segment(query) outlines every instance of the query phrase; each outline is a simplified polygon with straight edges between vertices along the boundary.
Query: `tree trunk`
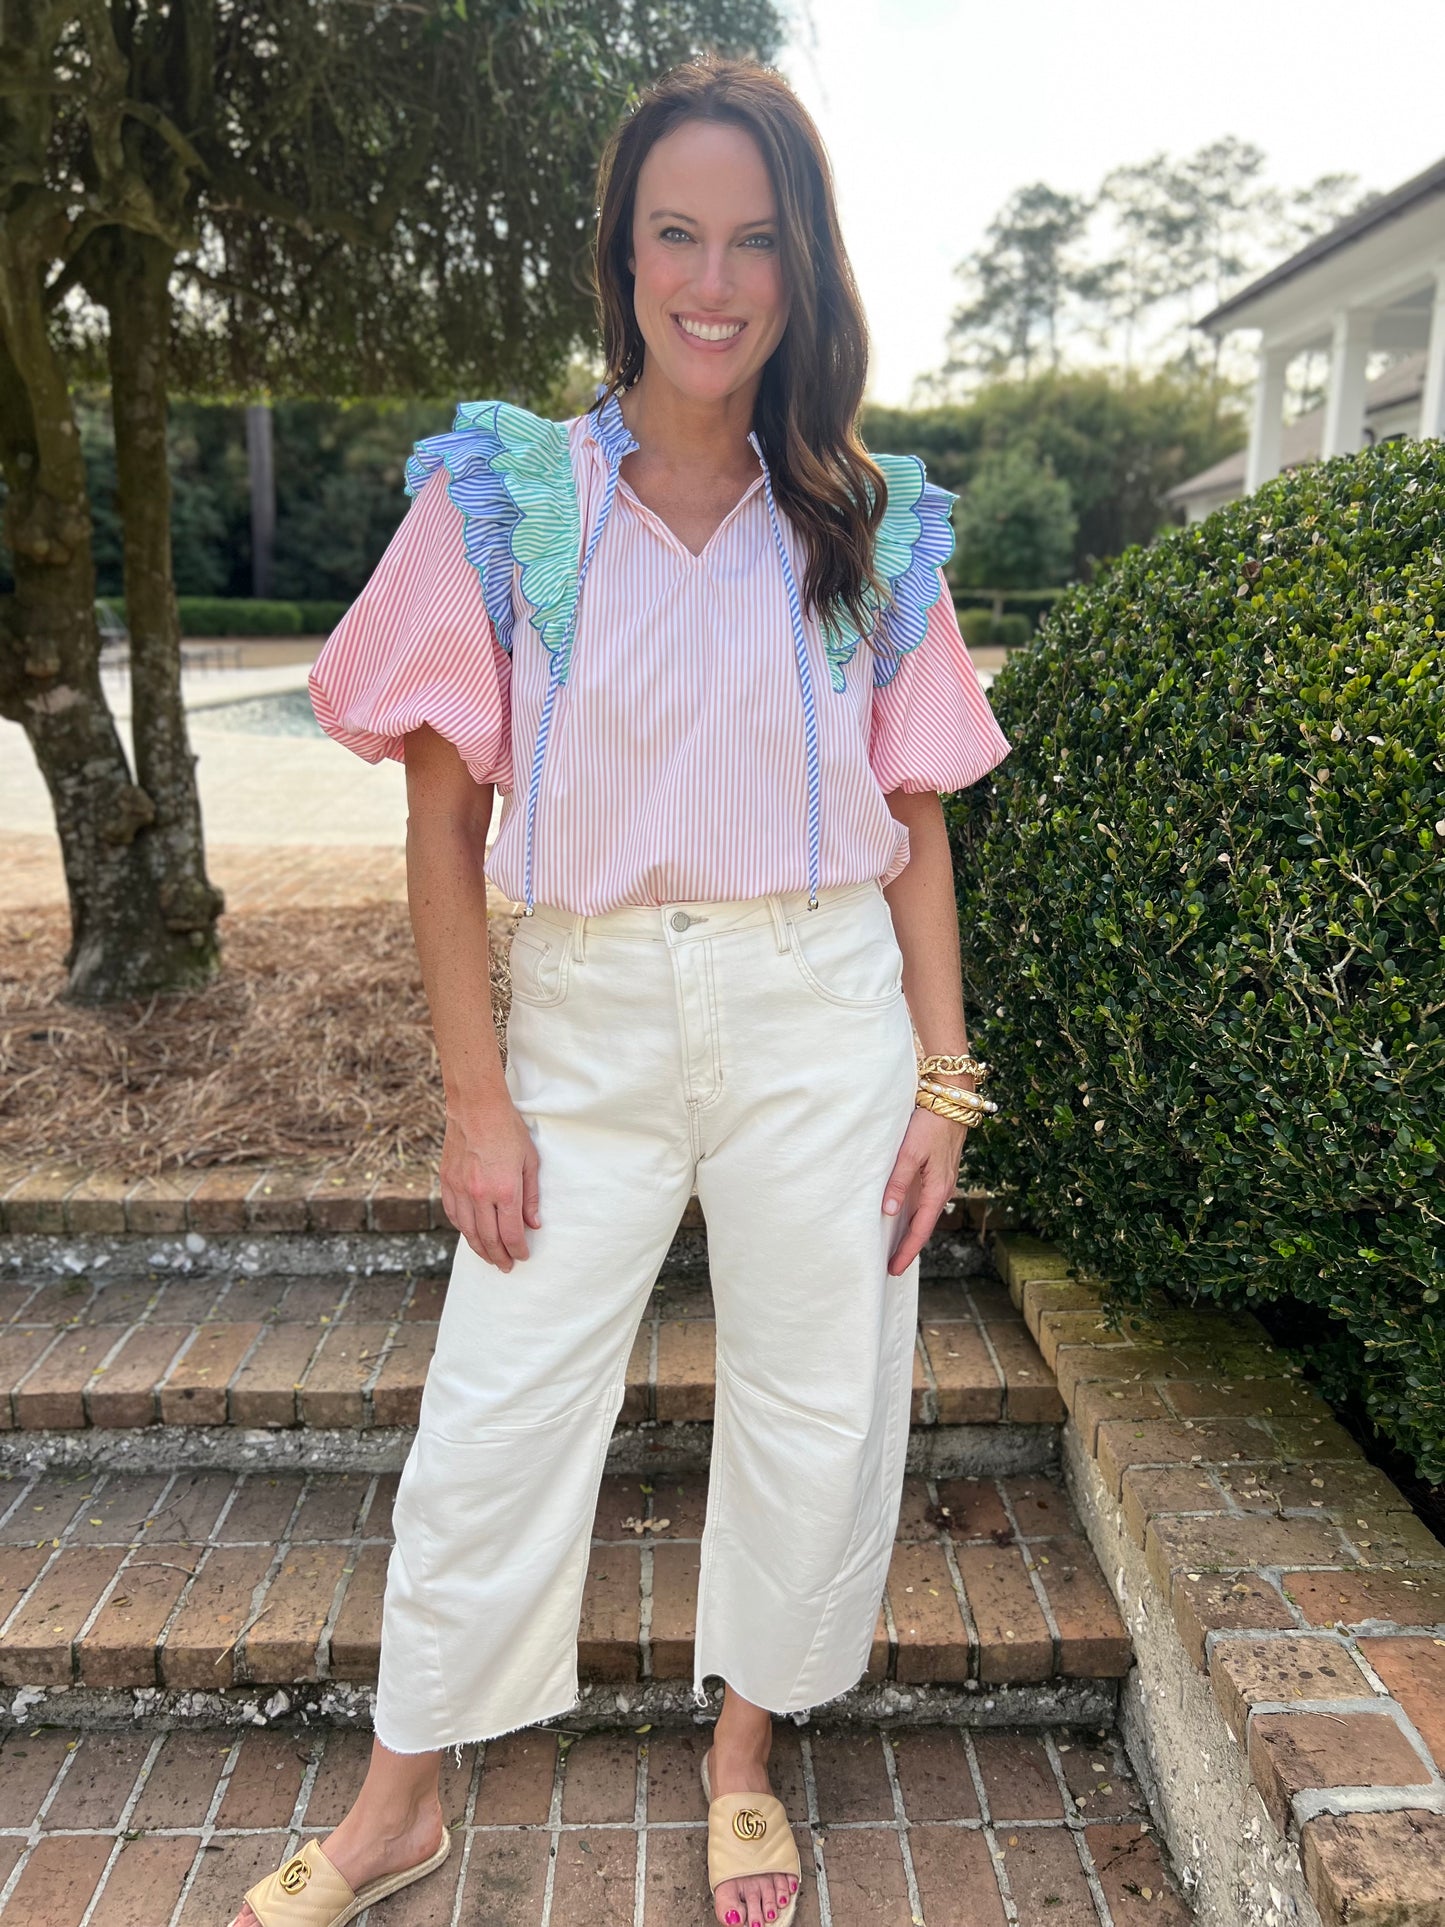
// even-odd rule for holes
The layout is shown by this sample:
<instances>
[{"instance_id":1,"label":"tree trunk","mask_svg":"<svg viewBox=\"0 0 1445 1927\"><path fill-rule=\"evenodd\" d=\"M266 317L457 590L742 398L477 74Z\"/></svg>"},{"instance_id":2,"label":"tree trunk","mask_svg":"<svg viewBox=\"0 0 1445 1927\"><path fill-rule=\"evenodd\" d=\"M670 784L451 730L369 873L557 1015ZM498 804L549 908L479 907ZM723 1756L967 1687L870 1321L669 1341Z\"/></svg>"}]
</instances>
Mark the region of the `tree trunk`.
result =
<instances>
[{"instance_id":1,"label":"tree trunk","mask_svg":"<svg viewBox=\"0 0 1445 1927\"><path fill-rule=\"evenodd\" d=\"M246 406L246 419L252 538L252 596L265 601L272 596L274 548L276 525L273 416L270 402Z\"/></svg>"},{"instance_id":2,"label":"tree trunk","mask_svg":"<svg viewBox=\"0 0 1445 1927\"><path fill-rule=\"evenodd\" d=\"M132 231L117 230L108 239L105 276L119 509L124 541L124 583L130 646L133 741L137 778L155 807L145 843L166 928L187 942L186 981L192 982L216 967L220 953L216 924L224 899L207 879L200 805L182 698L180 628L172 571L170 482L167 457L167 379L171 315L169 286L174 253L163 241Z\"/></svg>"},{"instance_id":3,"label":"tree trunk","mask_svg":"<svg viewBox=\"0 0 1445 1927\"><path fill-rule=\"evenodd\" d=\"M38 267L29 250L0 233L0 462L8 489L3 522L16 576L14 594L0 600L0 712L24 727L52 799L70 902L69 995L84 1002L117 999L194 981L194 950L187 935L167 930L147 855L145 838L156 811L148 794L134 781L100 683L89 504L79 438L62 367L48 337Z\"/></svg>"}]
</instances>

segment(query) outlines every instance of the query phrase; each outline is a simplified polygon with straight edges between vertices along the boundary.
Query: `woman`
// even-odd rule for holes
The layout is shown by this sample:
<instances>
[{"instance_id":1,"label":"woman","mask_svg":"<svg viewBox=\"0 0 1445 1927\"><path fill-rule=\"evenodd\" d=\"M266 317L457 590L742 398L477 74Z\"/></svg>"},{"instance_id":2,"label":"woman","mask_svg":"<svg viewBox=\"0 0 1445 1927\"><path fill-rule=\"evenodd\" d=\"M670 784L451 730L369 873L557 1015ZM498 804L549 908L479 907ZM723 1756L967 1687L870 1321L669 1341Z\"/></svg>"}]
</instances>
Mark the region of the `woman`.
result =
<instances>
[{"instance_id":1,"label":"woman","mask_svg":"<svg viewBox=\"0 0 1445 1927\"><path fill-rule=\"evenodd\" d=\"M963 1015L951 867L939 795L985 775L1007 751L963 648L939 566L951 551L950 501L910 458L866 456L852 430L866 371L866 337L817 132L786 84L763 68L709 59L668 75L617 131L602 164L596 263L608 374L592 409L562 424L495 402L463 405L452 433L420 443L407 474L414 503L373 577L315 665L312 701L326 731L366 758L405 758L410 909L445 1082L442 1199L461 1234L415 1440L396 1495L371 1770L348 1817L249 1894L244 1927L327 1927L444 1858L438 1751L565 1713L577 1702L577 1629L595 1501L634 1330L693 1187L707 1216L718 1341L716 1417L697 1616L695 1689L721 1675L724 1695L706 1763L715 1917L727 1927L792 1919L799 1856L767 1774L772 1719L844 1694L865 1671L897 1517L908 1427L919 1251L953 1185L975 1095ZM490 1019L484 847L496 785L506 800L488 875L520 903L505 1074Z\"/></svg>"}]
</instances>

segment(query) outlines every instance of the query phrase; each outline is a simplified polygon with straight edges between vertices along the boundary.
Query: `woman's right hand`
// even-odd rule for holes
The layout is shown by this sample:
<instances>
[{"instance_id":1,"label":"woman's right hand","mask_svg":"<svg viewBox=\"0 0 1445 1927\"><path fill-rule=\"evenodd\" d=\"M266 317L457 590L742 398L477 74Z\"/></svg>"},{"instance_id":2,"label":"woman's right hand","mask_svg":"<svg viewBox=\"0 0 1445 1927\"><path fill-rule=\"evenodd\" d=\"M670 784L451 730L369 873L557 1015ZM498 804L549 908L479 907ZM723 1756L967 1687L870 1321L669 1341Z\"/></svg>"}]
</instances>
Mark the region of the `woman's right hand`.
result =
<instances>
[{"instance_id":1,"label":"woman's right hand","mask_svg":"<svg viewBox=\"0 0 1445 1927\"><path fill-rule=\"evenodd\" d=\"M496 1096L469 1106L464 1112L448 1107L440 1168L440 1185L444 1211L470 1247L487 1262L506 1273L529 1255L526 1230L540 1228L539 1159L533 1139L505 1087Z\"/></svg>"}]
</instances>

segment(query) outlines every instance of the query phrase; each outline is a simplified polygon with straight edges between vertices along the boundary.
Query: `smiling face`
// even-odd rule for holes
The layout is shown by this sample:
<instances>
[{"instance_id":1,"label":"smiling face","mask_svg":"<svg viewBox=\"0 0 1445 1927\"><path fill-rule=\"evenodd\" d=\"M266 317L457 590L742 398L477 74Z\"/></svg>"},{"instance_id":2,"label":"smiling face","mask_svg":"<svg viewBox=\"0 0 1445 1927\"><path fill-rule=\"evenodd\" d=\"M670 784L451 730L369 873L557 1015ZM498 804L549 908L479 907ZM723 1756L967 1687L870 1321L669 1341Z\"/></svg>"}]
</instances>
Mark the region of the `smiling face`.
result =
<instances>
[{"instance_id":1,"label":"smiling face","mask_svg":"<svg viewBox=\"0 0 1445 1927\"><path fill-rule=\"evenodd\" d=\"M652 145L638 171L629 265L634 276L634 312L645 343L647 372L662 377L690 399L716 400L756 383L788 324L788 301L783 279L776 198L761 152L750 134L731 123L687 120Z\"/></svg>"}]
</instances>

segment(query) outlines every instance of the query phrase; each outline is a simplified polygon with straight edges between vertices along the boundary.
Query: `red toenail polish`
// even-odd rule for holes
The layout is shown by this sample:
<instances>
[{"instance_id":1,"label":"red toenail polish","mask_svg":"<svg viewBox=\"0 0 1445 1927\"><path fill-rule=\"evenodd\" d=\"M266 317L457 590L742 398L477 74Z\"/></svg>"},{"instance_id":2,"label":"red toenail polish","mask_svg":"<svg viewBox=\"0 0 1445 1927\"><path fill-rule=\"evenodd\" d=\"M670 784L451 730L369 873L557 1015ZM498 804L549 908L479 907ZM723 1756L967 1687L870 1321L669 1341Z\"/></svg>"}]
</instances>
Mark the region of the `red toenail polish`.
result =
<instances>
[{"instance_id":1,"label":"red toenail polish","mask_svg":"<svg viewBox=\"0 0 1445 1927\"><path fill-rule=\"evenodd\" d=\"M726 1921L731 1924L739 1923L740 1917L736 1910L730 1910L726 1916Z\"/></svg>"}]
</instances>

